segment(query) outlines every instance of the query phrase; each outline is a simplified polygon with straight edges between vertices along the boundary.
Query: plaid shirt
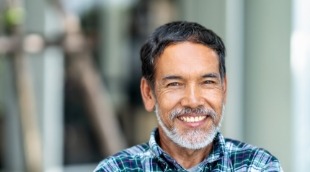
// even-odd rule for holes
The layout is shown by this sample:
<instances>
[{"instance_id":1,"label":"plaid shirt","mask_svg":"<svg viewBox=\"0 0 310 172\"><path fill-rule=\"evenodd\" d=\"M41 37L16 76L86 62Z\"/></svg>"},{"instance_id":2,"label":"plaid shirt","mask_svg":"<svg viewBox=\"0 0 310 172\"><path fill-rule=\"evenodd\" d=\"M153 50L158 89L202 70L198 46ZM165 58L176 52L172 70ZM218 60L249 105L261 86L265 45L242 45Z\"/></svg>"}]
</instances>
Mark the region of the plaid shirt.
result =
<instances>
[{"instance_id":1,"label":"plaid shirt","mask_svg":"<svg viewBox=\"0 0 310 172\"><path fill-rule=\"evenodd\" d=\"M162 172L160 171L172 172L177 171L181 172L192 171L218 171L251 172L265 171L274 172L283 171L278 160L268 152L266 150L259 148L237 141L229 139L225 139L219 132L216 136L213 143L214 145L210 154L198 165L190 169L185 169L179 164L156 143L156 139L158 136L158 130L156 129L151 133L150 142L131 147L105 159L98 165L94 172L112 171L111 172L143 171Z\"/></svg>"}]
</instances>

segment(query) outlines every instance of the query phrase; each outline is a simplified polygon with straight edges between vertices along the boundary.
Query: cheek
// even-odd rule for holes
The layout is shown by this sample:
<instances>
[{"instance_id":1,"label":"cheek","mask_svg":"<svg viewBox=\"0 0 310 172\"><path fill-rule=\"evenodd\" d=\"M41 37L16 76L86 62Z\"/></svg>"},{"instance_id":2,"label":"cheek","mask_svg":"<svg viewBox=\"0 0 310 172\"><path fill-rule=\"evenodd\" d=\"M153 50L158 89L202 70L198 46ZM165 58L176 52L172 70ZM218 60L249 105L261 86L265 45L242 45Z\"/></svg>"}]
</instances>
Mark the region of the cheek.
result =
<instances>
[{"instance_id":1,"label":"cheek","mask_svg":"<svg viewBox=\"0 0 310 172\"><path fill-rule=\"evenodd\" d=\"M170 113L176 108L179 101L180 101L181 97L180 95L172 92L161 92L160 94L159 92L157 99L158 107L160 111L160 115L163 121L169 128L171 127L173 122L170 119Z\"/></svg>"},{"instance_id":2,"label":"cheek","mask_svg":"<svg viewBox=\"0 0 310 172\"><path fill-rule=\"evenodd\" d=\"M179 103L182 98L182 94L177 91L171 92L173 91L168 92L169 91L165 92L162 92L158 94L158 103L160 103L162 108L164 108L166 110L171 110Z\"/></svg>"},{"instance_id":3,"label":"cheek","mask_svg":"<svg viewBox=\"0 0 310 172\"><path fill-rule=\"evenodd\" d=\"M208 91L203 94L204 96L204 98L208 105L212 107L211 108L215 110L218 114L221 113L223 104L224 104L224 94L220 91L214 90L216 91L209 91L211 90Z\"/></svg>"},{"instance_id":4,"label":"cheek","mask_svg":"<svg viewBox=\"0 0 310 172\"><path fill-rule=\"evenodd\" d=\"M203 91L202 90L202 94L205 99L209 99L215 102L222 102L223 100L224 95L222 90L218 89L208 89Z\"/></svg>"}]
</instances>

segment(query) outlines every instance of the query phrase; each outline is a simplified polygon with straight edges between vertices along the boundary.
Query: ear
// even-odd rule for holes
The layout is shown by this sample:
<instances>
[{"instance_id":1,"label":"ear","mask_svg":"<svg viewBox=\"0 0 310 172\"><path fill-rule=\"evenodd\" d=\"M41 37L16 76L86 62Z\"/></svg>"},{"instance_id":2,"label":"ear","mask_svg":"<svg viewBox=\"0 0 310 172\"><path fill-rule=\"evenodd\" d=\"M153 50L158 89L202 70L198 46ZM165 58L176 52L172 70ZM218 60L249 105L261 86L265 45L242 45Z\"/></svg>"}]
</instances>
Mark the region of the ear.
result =
<instances>
[{"instance_id":1,"label":"ear","mask_svg":"<svg viewBox=\"0 0 310 172\"><path fill-rule=\"evenodd\" d=\"M140 89L144 105L145 109L150 112L154 110L156 102L156 100L151 87L148 82L144 77L142 77L140 85Z\"/></svg>"},{"instance_id":2,"label":"ear","mask_svg":"<svg viewBox=\"0 0 310 172\"><path fill-rule=\"evenodd\" d=\"M224 104L226 104L227 96L227 87L228 89L227 84L227 76L225 75L223 79L223 88L224 100Z\"/></svg>"}]
</instances>

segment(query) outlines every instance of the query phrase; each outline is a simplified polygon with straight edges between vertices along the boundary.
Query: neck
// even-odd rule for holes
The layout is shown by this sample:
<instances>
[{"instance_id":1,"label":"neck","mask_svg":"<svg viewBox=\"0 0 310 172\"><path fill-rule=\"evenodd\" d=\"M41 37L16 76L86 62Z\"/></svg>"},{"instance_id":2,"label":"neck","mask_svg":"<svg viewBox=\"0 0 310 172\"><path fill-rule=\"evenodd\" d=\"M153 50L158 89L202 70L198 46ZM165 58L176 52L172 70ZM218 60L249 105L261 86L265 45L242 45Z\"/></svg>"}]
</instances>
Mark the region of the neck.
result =
<instances>
[{"instance_id":1,"label":"neck","mask_svg":"<svg viewBox=\"0 0 310 172\"><path fill-rule=\"evenodd\" d=\"M205 147L204 148L195 150L182 147L170 140L161 129L159 129L159 133L160 137L159 143L162 149L165 151L179 163L183 168L188 169L195 166L196 165L203 161L210 153L212 149L212 143Z\"/></svg>"}]
</instances>

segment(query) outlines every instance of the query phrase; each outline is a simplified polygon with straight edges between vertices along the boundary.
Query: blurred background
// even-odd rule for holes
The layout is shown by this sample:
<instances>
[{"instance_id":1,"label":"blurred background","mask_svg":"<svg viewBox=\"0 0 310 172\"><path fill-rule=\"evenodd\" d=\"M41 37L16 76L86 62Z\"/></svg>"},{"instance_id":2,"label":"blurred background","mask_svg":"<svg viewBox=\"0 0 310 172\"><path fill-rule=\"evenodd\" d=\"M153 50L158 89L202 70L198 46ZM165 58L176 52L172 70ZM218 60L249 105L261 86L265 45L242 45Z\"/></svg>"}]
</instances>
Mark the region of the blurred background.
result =
<instances>
[{"instance_id":1,"label":"blurred background","mask_svg":"<svg viewBox=\"0 0 310 172\"><path fill-rule=\"evenodd\" d=\"M266 149L279 158L285 171L294 171L303 172L310 169L310 74L310 3L306 0L199 0L193 1L181 0L0 0L0 171L27 172L83 172L92 171L102 159L126 147L148 141L150 132L157 124L154 114L146 112L143 107L139 91L139 81L141 76L139 56L139 50L146 38L156 27L169 21L182 20L195 21L213 30L224 39L227 49L228 99L222 131L226 137L234 138Z\"/></svg>"}]
</instances>

